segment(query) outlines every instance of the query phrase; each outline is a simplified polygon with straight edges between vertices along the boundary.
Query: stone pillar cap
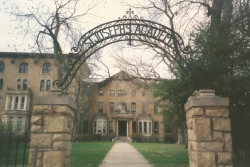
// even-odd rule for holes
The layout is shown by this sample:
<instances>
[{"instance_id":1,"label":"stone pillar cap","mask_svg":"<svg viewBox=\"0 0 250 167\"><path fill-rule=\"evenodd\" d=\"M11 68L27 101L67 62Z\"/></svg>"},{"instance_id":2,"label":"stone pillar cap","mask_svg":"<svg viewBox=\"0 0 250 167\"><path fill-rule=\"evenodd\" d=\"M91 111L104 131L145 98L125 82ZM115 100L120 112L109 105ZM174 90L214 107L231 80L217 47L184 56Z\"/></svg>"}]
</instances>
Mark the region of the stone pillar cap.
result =
<instances>
[{"instance_id":1,"label":"stone pillar cap","mask_svg":"<svg viewBox=\"0 0 250 167\"><path fill-rule=\"evenodd\" d=\"M215 91L210 89L201 89L203 90L195 91L192 96L189 97L187 102L185 103L184 107L185 111L186 111L192 107L210 106L229 106L229 101L228 97L219 97L215 95Z\"/></svg>"}]
</instances>

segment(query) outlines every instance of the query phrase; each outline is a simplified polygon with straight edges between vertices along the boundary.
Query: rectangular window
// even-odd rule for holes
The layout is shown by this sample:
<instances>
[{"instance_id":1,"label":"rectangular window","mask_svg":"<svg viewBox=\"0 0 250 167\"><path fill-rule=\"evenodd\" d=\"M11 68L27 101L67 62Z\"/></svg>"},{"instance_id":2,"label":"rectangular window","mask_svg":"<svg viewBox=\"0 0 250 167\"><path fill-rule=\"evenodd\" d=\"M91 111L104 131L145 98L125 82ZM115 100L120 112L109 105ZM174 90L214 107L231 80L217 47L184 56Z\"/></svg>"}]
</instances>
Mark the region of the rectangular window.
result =
<instances>
[{"instance_id":1,"label":"rectangular window","mask_svg":"<svg viewBox=\"0 0 250 167\"><path fill-rule=\"evenodd\" d=\"M136 133L136 121L133 121L132 124L132 133Z\"/></svg>"},{"instance_id":2,"label":"rectangular window","mask_svg":"<svg viewBox=\"0 0 250 167\"><path fill-rule=\"evenodd\" d=\"M90 103L86 102L84 104L84 113L88 113L89 111L89 104Z\"/></svg>"},{"instance_id":3,"label":"rectangular window","mask_svg":"<svg viewBox=\"0 0 250 167\"><path fill-rule=\"evenodd\" d=\"M18 105L19 97L15 97L15 102L14 109L18 109Z\"/></svg>"},{"instance_id":4,"label":"rectangular window","mask_svg":"<svg viewBox=\"0 0 250 167\"><path fill-rule=\"evenodd\" d=\"M143 122L144 129L143 133L147 133L147 122Z\"/></svg>"},{"instance_id":5,"label":"rectangular window","mask_svg":"<svg viewBox=\"0 0 250 167\"><path fill-rule=\"evenodd\" d=\"M142 105L142 114L146 114L146 103L143 102Z\"/></svg>"},{"instance_id":6,"label":"rectangular window","mask_svg":"<svg viewBox=\"0 0 250 167\"><path fill-rule=\"evenodd\" d=\"M148 122L148 133L151 133L151 122Z\"/></svg>"},{"instance_id":7,"label":"rectangular window","mask_svg":"<svg viewBox=\"0 0 250 167\"><path fill-rule=\"evenodd\" d=\"M19 109L24 109L25 99L24 95L22 98L21 96L21 107L20 105L21 108Z\"/></svg>"},{"instance_id":8,"label":"rectangular window","mask_svg":"<svg viewBox=\"0 0 250 167\"><path fill-rule=\"evenodd\" d=\"M96 121L94 121L94 133L96 133Z\"/></svg>"},{"instance_id":9,"label":"rectangular window","mask_svg":"<svg viewBox=\"0 0 250 167\"><path fill-rule=\"evenodd\" d=\"M154 134L158 134L158 122L154 122Z\"/></svg>"},{"instance_id":10,"label":"rectangular window","mask_svg":"<svg viewBox=\"0 0 250 167\"><path fill-rule=\"evenodd\" d=\"M109 121L109 133L113 133L113 121Z\"/></svg>"},{"instance_id":11,"label":"rectangular window","mask_svg":"<svg viewBox=\"0 0 250 167\"><path fill-rule=\"evenodd\" d=\"M114 102L110 102L110 114L113 114L114 110Z\"/></svg>"},{"instance_id":12,"label":"rectangular window","mask_svg":"<svg viewBox=\"0 0 250 167\"><path fill-rule=\"evenodd\" d=\"M110 96L115 96L115 91L114 90L110 90Z\"/></svg>"},{"instance_id":13,"label":"rectangular window","mask_svg":"<svg viewBox=\"0 0 250 167\"><path fill-rule=\"evenodd\" d=\"M105 121L103 121L103 131L101 132L106 133L107 126L107 122Z\"/></svg>"},{"instance_id":14,"label":"rectangular window","mask_svg":"<svg viewBox=\"0 0 250 167\"><path fill-rule=\"evenodd\" d=\"M99 113L103 113L103 102L99 102L98 107L98 111Z\"/></svg>"},{"instance_id":15,"label":"rectangular window","mask_svg":"<svg viewBox=\"0 0 250 167\"><path fill-rule=\"evenodd\" d=\"M12 109L11 106L12 108L12 103L13 97L11 96L10 95L8 105L8 109Z\"/></svg>"},{"instance_id":16,"label":"rectangular window","mask_svg":"<svg viewBox=\"0 0 250 167\"><path fill-rule=\"evenodd\" d=\"M142 133L142 122L139 122L139 133Z\"/></svg>"},{"instance_id":17,"label":"rectangular window","mask_svg":"<svg viewBox=\"0 0 250 167\"><path fill-rule=\"evenodd\" d=\"M131 104L131 111L135 112L136 110L136 104L137 103L133 102Z\"/></svg>"},{"instance_id":18,"label":"rectangular window","mask_svg":"<svg viewBox=\"0 0 250 167\"><path fill-rule=\"evenodd\" d=\"M99 96L103 96L104 94L104 90L99 90Z\"/></svg>"},{"instance_id":19,"label":"rectangular window","mask_svg":"<svg viewBox=\"0 0 250 167\"><path fill-rule=\"evenodd\" d=\"M0 79L0 90L4 89L3 88L3 79Z\"/></svg>"},{"instance_id":20,"label":"rectangular window","mask_svg":"<svg viewBox=\"0 0 250 167\"><path fill-rule=\"evenodd\" d=\"M154 114L158 114L158 104L156 103L154 103Z\"/></svg>"},{"instance_id":21,"label":"rectangular window","mask_svg":"<svg viewBox=\"0 0 250 167\"><path fill-rule=\"evenodd\" d=\"M102 121L98 121L97 130L97 132L101 133L102 131Z\"/></svg>"},{"instance_id":22,"label":"rectangular window","mask_svg":"<svg viewBox=\"0 0 250 167\"><path fill-rule=\"evenodd\" d=\"M88 121L83 121L83 133L88 133Z\"/></svg>"},{"instance_id":23,"label":"rectangular window","mask_svg":"<svg viewBox=\"0 0 250 167\"><path fill-rule=\"evenodd\" d=\"M17 126L17 131L21 131L22 121L22 117L18 117Z\"/></svg>"}]
</instances>

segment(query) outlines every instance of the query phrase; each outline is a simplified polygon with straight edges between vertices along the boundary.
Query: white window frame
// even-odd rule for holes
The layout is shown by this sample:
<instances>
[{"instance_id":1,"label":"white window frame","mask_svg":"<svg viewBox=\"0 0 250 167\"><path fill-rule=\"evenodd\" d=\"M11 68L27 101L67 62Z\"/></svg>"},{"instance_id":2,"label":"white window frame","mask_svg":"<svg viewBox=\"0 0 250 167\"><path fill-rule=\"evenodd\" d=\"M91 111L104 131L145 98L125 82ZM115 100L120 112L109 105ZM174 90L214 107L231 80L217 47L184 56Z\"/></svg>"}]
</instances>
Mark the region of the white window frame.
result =
<instances>
[{"instance_id":1,"label":"white window frame","mask_svg":"<svg viewBox=\"0 0 250 167\"><path fill-rule=\"evenodd\" d=\"M10 94L7 94L7 96L5 106L5 110L18 110L29 111L30 95L30 94L26 93L28 94L22 93L14 93Z\"/></svg>"},{"instance_id":2,"label":"white window frame","mask_svg":"<svg viewBox=\"0 0 250 167\"><path fill-rule=\"evenodd\" d=\"M145 136L149 136L152 135L152 120L138 120L138 127L139 133L142 133L144 137ZM141 129L139 128L141 127ZM141 126L140 125L141 123Z\"/></svg>"},{"instance_id":3,"label":"white window frame","mask_svg":"<svg viewBox=\"0 0 250 167\"><path fill-rule=\"evenodd\" d=\"M93 131L93 133L96 134L100 134L104 135L102 134L107 134L107 129L108 131L107 127L107 123L108 123L107 119L95 119L93 122L93 128L94 126Z\"/></svg>"}]
</instances>

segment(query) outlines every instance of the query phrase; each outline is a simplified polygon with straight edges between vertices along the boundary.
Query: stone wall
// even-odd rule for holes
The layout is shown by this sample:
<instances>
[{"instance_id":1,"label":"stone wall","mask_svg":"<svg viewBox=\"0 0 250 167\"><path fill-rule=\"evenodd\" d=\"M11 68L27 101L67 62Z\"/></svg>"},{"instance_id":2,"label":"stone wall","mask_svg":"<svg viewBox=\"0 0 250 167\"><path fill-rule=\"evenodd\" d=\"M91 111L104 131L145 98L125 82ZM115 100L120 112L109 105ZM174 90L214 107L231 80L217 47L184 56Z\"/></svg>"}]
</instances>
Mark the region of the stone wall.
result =
<instances>
[{"instance_id":1,"label":"stone wall","mask_svg":"<svg viewBox=\"0 0 250 167\"><path fill-rule=\"evenodd\" d=\"M231 128L229 116L229 112L227 108L228 104L228 98L224 98L215 96L213 90L201 90L195 93L195 95L190 97L185 105L187 125L188 137L189 166L192 167L228 167L232 167L232 147Z\"/></svg>"},{"instance_id":2,"label":"stone wall","mask_svg":"<svg viewBox=\"0 0 250 167\"><path fill-rule=\"evenodd\" d=\"M75 103L68 97L61 97L46 96L42 97L35 98L35 103L33 111L31 118L31 137L29 159L29 167L70 167L71 140L71 134L73 122L74 115L74 111L76 107Z\"/></svg>"}]
</instances>

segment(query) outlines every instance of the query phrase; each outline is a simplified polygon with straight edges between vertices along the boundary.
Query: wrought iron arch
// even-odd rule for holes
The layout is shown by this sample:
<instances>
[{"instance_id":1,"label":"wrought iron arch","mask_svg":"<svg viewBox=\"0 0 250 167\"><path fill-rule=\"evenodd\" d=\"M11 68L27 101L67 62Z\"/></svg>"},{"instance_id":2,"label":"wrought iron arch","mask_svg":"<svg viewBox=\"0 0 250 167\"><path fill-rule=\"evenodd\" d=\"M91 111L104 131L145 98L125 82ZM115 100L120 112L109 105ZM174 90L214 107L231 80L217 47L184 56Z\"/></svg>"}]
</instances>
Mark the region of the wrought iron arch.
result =
<instances>
[{"instance_id":1,"label":"wrought iron arch","mask_svg":"<svg viewBox=\"0 0 250 167\"><path fill-rule=\"evenodd\" d=\"M132 12L130 8L127 12L128 16L125 15L117 20L111 21L100 25L90 30L81 37L76 47L72 47L71 52L69 55L67 62L67 72L63 80L56 80L53 84L54 88L58 88L64 90L69 86L81 65L94 53L100 49L104 48L106 46L117 42L128 41L128 45L131 46L133 41L138 41L146 43L151 45L162 50L167 53L177 63L181 66L189 65L188 64L193 54L190 46L185 46L182 38L179 34L167 27L161 24L151 21L140 18L136 15L132 15L133 11ZM168 52L169 48L172 53L180 52L179 53L181 56L177 61L176 57Z\"/></svg>"}]
</instances>

